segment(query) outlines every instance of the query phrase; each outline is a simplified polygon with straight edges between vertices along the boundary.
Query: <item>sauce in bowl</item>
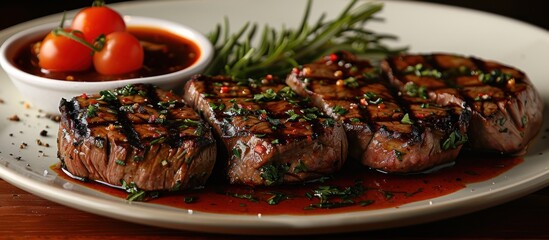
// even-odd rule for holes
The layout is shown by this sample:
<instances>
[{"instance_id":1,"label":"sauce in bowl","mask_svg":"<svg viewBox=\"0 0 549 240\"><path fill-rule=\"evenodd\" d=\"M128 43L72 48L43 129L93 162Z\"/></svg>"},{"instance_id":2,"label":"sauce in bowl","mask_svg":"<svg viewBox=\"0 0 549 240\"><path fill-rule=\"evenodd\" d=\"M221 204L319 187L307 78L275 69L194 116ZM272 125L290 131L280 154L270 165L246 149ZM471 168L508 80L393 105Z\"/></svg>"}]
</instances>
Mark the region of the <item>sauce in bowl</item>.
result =
<instances>
[{"instance_id":1,"label":"sauce in bowl","mask_svg":"<svg viewBox=\"0 0 549 240\"><path fill-rule=\"evenodd\" d=\"M127 30L131 33L139 40L144 48L144 63L142 68L138 71L120 75L102 75L96 72L93 68L86 71L78 72L51 72L40 68L38 64L38 59L34 49L39 49L35 46L41 41L41 38L31 42L17 54L14 61L19 69L25 72L38 76L53 79L73 81L91 82L106 81L156 76L175 72L186 68L194 64L199 58L201 53L196 43L183 37L162 29L150 27L144 27L130 26Z\"/></svg>"}]
</instances>

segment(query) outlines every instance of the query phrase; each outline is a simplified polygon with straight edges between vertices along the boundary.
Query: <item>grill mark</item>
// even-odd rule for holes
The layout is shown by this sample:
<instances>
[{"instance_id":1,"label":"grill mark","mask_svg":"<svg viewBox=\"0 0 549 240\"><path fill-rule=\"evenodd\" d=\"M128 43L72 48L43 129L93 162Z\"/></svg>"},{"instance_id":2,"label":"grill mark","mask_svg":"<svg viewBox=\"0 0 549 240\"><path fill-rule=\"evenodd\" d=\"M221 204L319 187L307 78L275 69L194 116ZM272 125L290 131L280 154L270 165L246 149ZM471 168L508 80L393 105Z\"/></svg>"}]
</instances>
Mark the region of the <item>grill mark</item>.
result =
<instances>
[{"instance_id":1,"label":"grill mark","mask_svg":"<svg viewBox=\"0 0 549 240\"><path fill-rule=\"evenodd\" d=\"M163 142L167 144L171 147L174 148L180 147L184 139L179 138L179 131L176 127L175 122L171 122L174 118L167 109L165 114L166 118L166 124L159 124L167 128L167 132L168 134L166 140ZM159 104L160 103L160 99L157 93L152 85L146 85L146 97L148 101L152 106L155 111L160 112L164 110ZM178 101L174 107L180 107L181 105Z\"/></svg>"},{"instance_id":2,"label":"grill mark","mask_svg":"<svg viewBox=\"0 0 549 240\"><path fill-rule=\"evenodd\" d=\"M74 129L76 129L76 133L75 138L80 140L83 138L87 137L89 135L88 124L84 117L79 117L80 113L79 112L80 107L78 101L67 101L63 98L62 101L61 105L68 109L64 112L67 112L68 118L71 119L74 124Z\"/></svg>"},{"instance_id":3,"label":"grill mark","mask_svg":"<svg viewBox=\"0 0 549 240\"><path fill-rule=\"evenodd\" d=\"M287 117L285 112L269 112L267 106L267 102L278 101L283 101L288 102L287 100L279 98L269 101L259 101L253 100L254 95L263 93L268 89L278 90L277 93L286 85L280 82L280 80L272 80L272 82L266 85L258 84L258 87L254 87L247 85L239 85L236 81L229 78L216 78L208 79L203 76L196 79L203 82L205 92L200 92L200 94L212 94L212 96L206 96L203 98L212 100L221 99L232 99L250 101L258 105L260 110L267 110L267 116L269 119L280 120L280 124L276 125L276 129L272 129L272 133L261 133L262 138L272 139L276 139L282 144L288 143L292 139L300 140L308 137L309 136L297 134L289 136L283 132L285 128L284 121ZM232 97L226 96L219 96L214 90L214 83L230 83L222 86L233 87L238 86L244 88L241 90L249 90L250 93L250 97L237 96ZM254 116L261 119L259 111L250 110L247 114L228 116L222 112L231 107L231 106L226 105L223 111L214 110L214 116L218 121L223 123L221 127L222 129L226 129L229 125L233 126L231 122L234 116L239 116L243 117L248 116ZM325 128L318 118L316 119L308 120L307 123L312 127L313 131L312 138L314 139L325 131ZM314 106L307 106L306 103L300 100L297 104L291 104L296 107L299 111ZM250 134L258 134L258 133L247 131L229 137L241 137ZM275 125L268 121L271 127ZM318 113L322 114L320 108ZM300 128L296 128L298 132ZM262 91L261 87L265 88ZM319 118L326 118L325 116Z\"/></svg>"},{"instance_id":4,"label":"grill mark","mask_svg":"<svg viewBox=\"0 0 549 240\"><path fill-rule=\"evenodd\" d=\"M133 124L128 118L126 114L122 114L119 110L122 105L117 97L117 100L112 100L106 101L110 104L107 106L116 112L115 116L117 118L116 122L121 126L121 132L125 135L128 140L128 143L132 146L138 149L143 150L144 146L138 134L135 129Z\"/></svg>"}]
</instances>

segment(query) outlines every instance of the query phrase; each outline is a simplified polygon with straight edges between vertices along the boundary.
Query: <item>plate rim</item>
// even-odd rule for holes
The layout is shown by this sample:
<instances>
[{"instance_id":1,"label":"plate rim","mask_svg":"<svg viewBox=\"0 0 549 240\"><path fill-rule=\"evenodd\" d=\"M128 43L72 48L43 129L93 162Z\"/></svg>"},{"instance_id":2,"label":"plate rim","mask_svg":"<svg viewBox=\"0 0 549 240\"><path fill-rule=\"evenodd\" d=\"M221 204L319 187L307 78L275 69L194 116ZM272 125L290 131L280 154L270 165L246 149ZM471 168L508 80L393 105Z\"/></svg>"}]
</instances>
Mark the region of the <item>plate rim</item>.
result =
<instances>
[{"instance_id":1,"label":"plate rim","mask_svg":"<svg viewBox=\"0 0 549 240\"><path fill-rule=\"evenodd\" d=\"M216 233L263 234L276 235L280 234L287 235L288 231L281 234L280 229L292 229L294 234L330 233L354 231L365 224L364 219L358 219L354 222L337 225L332 219L324 221L315 221L319 226L280 219L287 216L264 216L260 218L249 215L202 213L185 214L177 213L178 217L192 220L180 222L166 221L162 218L132 211L125 211L121 213L116 207L126 207L130 210L139 209L147 213L159 210L139 207L142 204L125 204L115 203L113 206L111 201L72 191L63 191L59 194L54 194L59 188L27 177L8 166L0 164L0 177L11 184L41 197L66 206L103 216L131 222L167 228ZM454 210L449 215L432 217L411 223L396 223L385 220L382 225L374 224L361 230L370 230L404 226L434 221L465 214L513 200L547 186L549 182L549 169L517 182L496 188L493 192L484 192L435 204L420 215L431 215ZM450 8L460 11L475 12L479 14L487 14L500 20L511 21L537 31L545 29L521 21L494 14L481 11L440 4L418 2L389 1L385 3L391 3L434 6L441 8ZM50 21L59 16L59 14L54 14L10 27L0 31L0 42L21 29L41 23ZM472 208L465 209L465 206L455 206L456 202L472 202L486 196L496 201L478 203ZM224 222L224 226L216 225L220 214L225 218L235 218L253 225L251 230L249 225L243 225L238 222ZM112 4L114 8L118 8L137 4L146 5L152 2L128 2ZM320 215L292 215L291 218L301 221L316 218ZM423 206L402 207L400 211L411 212L420 209L426 210ZM333 213L328 215L334 218L347 218L348 213ZM371 215L385 215L384 210L366 210ZM85 205L100 205L104 208L99 212ZM84 199L84 202L76 201L71 203L67 201L77 198ZM522 190L519 194L511 190L518 187ZM112 205L113 212L107 210L111 208L104 209L107 205ZM412 218L418 216L413 214L405 218ZM0 155L0 163L4 161L4 157ZM243 228L248 230L245 232L241 232ZM152 219L156 222L146 222ZM549 38L549 34L545 35ZM469 189L461 189L465 191Z\"/></svg>"}]
</instances>

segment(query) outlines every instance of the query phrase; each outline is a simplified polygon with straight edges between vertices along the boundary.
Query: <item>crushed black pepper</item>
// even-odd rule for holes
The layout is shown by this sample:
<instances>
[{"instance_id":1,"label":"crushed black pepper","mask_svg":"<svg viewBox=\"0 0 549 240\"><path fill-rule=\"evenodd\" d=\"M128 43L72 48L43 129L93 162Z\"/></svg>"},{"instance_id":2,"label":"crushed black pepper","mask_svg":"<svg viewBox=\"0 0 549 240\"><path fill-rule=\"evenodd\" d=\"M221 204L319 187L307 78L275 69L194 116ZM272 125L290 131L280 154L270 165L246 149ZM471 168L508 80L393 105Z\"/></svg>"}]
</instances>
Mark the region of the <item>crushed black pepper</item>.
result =
<instances>
[{"instance_id":1,"label":"crushed black pepper","mask_svg":"<svg viewBox=\"0 0 549 240\"><path fill-rule=\"evenodd\" d=\"M45 130L41 130L43 131L40 131L40 136L46 137L48 134L49 133Z\"/></svg>"}]
</instances>

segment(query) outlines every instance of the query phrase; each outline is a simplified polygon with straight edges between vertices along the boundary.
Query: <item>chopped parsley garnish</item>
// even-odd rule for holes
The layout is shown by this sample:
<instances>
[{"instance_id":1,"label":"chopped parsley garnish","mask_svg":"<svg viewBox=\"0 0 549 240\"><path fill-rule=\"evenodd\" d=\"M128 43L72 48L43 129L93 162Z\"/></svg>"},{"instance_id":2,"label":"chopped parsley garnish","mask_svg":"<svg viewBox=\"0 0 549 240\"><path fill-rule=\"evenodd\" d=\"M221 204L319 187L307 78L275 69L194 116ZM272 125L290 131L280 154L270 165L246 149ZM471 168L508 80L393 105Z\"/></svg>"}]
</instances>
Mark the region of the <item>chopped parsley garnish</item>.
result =
<instances>
[{"instance_id":1,"label":"chopped parsley garnish","mask_svg":"<svg viewBox=\"0 0 549 240\"><path fill-rule=\"evenodd\" d=\"M265 180L265 184L268 186L277 184L282 183L284 175L288 172L289 168L287 165L278 165L270 164L268 165L262 166L260 169L261 173L261 177Z\"/></svg>"},{"instance_id":2,"label":"chopped parsley garnish","mask_svg":"<svg viewBox=\"0 0 549 240\"><path fill-rule=\"evenodd\" d=\"M405 153L395 149L396 150L393 150L397 159L400 161L402 161L402 156L406 154Z\"/></svg>"},{"instance_id":3,"label":"chopped parsley garnish","mask_svg":"<svg viewBox=\"0 0 549 240\"><path fill-rule=\"evenodd\" d=\"M163 136L152 140L149 144L152 145L163 143L166 139L167 138Z\"/></svg>"},{"instance_id":4,"label":"chopped parsley garnish","mask_svg":"<svg viewBox=\"0 0 549 240\"><path fill-rule=\"evenodd\" d=\"M299 120L297 119L301 116L299 114L295 113L296 112L292 109L289 110L285 112L290 117L286 120L289 121L294 121Z\"/></svg>"},{"instance_id":5,"label":"chopped parsley garnish","mask_svg":"<svg viewBox=\"0 0 549 240\"><path fill-rule=\"evenodd\" d=\"M359 83L358 83L356 78L354 77L350 77L343 80L344 85L352 88L356 88L359 87Z\"/></svg>"},{"instance_id":6,"label":"chopped parsley garnish","mask_svg":"<svg viewBox=\"0 0 549 240\"><path fill-rule=\"evenodd\" d=\"M443 142L442 148L443 150L454 149L468 141L468 136L465 134L460 133L458 130L455 130L455 131L451 133L447 139Z\"/></svg>"},{"instance_id":7,"label":"chopped parsley garnish","mask_svg":"<svg viewBox=\"0 0 549 240\"><path fill-rule=\"evenodd\" d=\"M257 197L251 194L243 194L227 192L225 193L228 197L229 196L241 199L245 199L251 202L257 202L260 200Z\"/></svg>"},{"instance_id":8,"label":"chopped parsley garnish","mask_svg":"<svg viewBox=\"0 0 549 240\"><path fill-rule=\"evenodd\" d=\"M104 91L100 91L100 93L101 97L97 100L112 101L117 100L116 94L113 92L109 90L102 90Z\"/></svg>"},{"instance_id":9,"label":"chopped parsley garnish","mask_svg":"<svg viewBox=\"0 0 549 240\"><path fill-rule=\"evenodd\" d=\"M242 153L244 153L246 151L247 147L242 141L238 141L234 147L233 147L232 151L233 157L236 157L237 159L241 159Z\"/></svg>"},{"instance_id":10,"label":"chopped parsley garnish","mask_svg":"<svg viewBox=\"0 0 549 240\"><path fill-rule=\"evenodd\" d=\"M271 192L269 193L273 195L265 201L270 205L276 205L281 202L281 201L286 200L290 198L289 196L283 193L277 192Z\"/></svg>"},{"instance_id":11,"label":"chopped parsley garnish","mask_svg":"<svg viewBox=\"0 0 549 240\"><path fill-rule=\"evenodd\" d=\"M155 198L159 197L159 193L156 191L145 191L138 188L134 182L128 183L124 180L122 178L121 182L121 186L128 194L127 198L126 199L131 202L134 201L144 201L148 199Z\"/></svg>"},{"instance_id":12,"label":"chopped parsley garnish","mask_svg":"<svg viewBox=\"0 0 549 240\"><path fill-rule=\"evenodd\" d=\"M412 119L410 117L408 113L406 113L401 120L401 123L410 125L414 123Z\"/></svg>"},{"instance_id":13,"label":"chopped parsley garnish","mask_svg":"<svg viewBox=\"0 0 549 240\"><path fill-rule=\"evenodd\" d=\"M163 109L169 109L174 108L177 102L176 100L171 100L173 101L162 102L158 102L158 106Z\"/></svg>"},{"instance_id":14,"label":"chopped parsley garnish","mask_svg":"<svg viewBox=\"0 0 549 240\"><path fill-rule=\"evenodd\" d=\"M134 86L130 84L120 88L115 92L121 95L126 96L134 95L138 94L138 90L134 88Z\"/></svg>"},{"instance_id":15,"label":"chopped parsley garnish","mask_svg":"<svg viewBox=\"0 0 549 240\"><path fill-rule=\"evenodd\" d=\"M118 159L114 162L118 165L123 166L127 165L126 164L126 162L124 160Z\"/></svg>"},{"instance_id":16,"label":"chopped parsley garnish","mask_svg":"<svg viewBox=\"0 0 549 240\"><path fill-rule=\"evenodd\" d=\"M332 108L333 112L339 115L343 115L347 113L348 111L347 109L339 105L337 105Z\"/></svg>"},{"instance_id":17,"label":"chopped parsley garnish","mask_svg":"<svg viewBox=\"0 0 549 240\"><path fill-rule=\"evenodd\" d=\"M309 198L316 197L320 199L319 203L315 203L311 204L304 209L308 210L322 208L327 208L327 209L344 207L354 205L355 203L355 199L362 196L366 190L363 186L361 182L358 182L353 186L342 188L335 186L319 186L318 188L314 189L312 194L306 195Z\"/></svg>"},{"instance_id":18,"label":"chopped parsley garnish","mask_svg":"<svg viewBox=\"0 0 549 240\"><path fill-rule=\"evenodd\" d=\"M87 117L89 118L97 116L98 106L94 105L89 105L87 109Z\"/></svg>"},{"instance_id":19,"label":"chopped parsley garnish","mask_svg":"<svg viewBox=\"0 0 549 240\"><path fill-rule=\"evenodd\" d=\"M487 73L479 71L476 71L472 74L478 75L478 78L482 83L489 84L495 83L496 84L504 83L513 78L512 74L508 74L503 72L499 69L495 69Z\"/></svg>"},{"instance_id":20,"label":"chopped parsley garnish","mask_svg":"<svg viewBox=\"0 0 549 240\"><path fill-rule=\"evenodd\" d=\"M412 82L409 82L405 84L404 89L405 90L407 95L411 97L420 97L424 99L427 99L428 97L427 88L423 86L419 86L416 84Z\"/></svg>"},{"instance_id":21,"label":"chopped parsley garnish","mask_svg":"<svg viewBox=\"0 0 549 240\"><path fill-rule=\"evenodd\" d=\"M293 173L294 173L298 174L296 173L307 172L308 170L306 165L305 165L301 159L300 160L299 158L298 163L294 168Z\"/></svg>"},{"instance_id":22,"label":"chopped parsley garnish","mask_svg":"<svg viewBox=\"0 0 549 240\"><path fill-rule=\"evenodd\" d=\"M368 103L376 105L382 103L383 103L383 99L376 94L376 93L368 91L369 92L364 93L364 97L368 102Z\"/></svg>"},{"instance_id":23,"label":"chopped parsley garnish","mask_svg":"<svg viewBox=\"0 0 549 240\"><path fill-rule=\"evenodd\" d=\"M253 98L254 101L270 101L275 100L277 96L276 92L272 89L267 89L266 91L258 94L255 94Z\"/></svg>"},{"instance_id":24,"label":"chopped parsley garnish","mask_svg":"<svg viewBox=\"0 0 549 240\"><path fill-rule=\"evenodd\" d=\"M413 66L408 66L404 71L405 74L413 74L417 76L432 77L436 78L440 78L442 77L442 73L436 69L429 69L425 68L423 64L420 63Z\"/></svg>"},{"instance_id":25,"label":"chopped parsley garnish","mask_svg":"<svg viewBox=\"0 0 549 240\"><path fill-rule=\"evenodd\" d=\"M216 110L220 110L220 111L224 109L225 109L225 107L224 103L220 102L222 103L216 104L212 102L210 102L209 105L211 108L211 109L215 111Z\"/></svg>"}]
</instances>

